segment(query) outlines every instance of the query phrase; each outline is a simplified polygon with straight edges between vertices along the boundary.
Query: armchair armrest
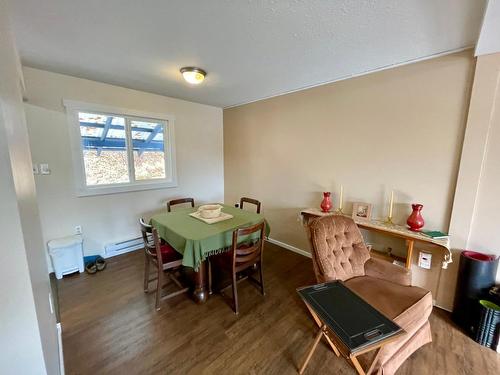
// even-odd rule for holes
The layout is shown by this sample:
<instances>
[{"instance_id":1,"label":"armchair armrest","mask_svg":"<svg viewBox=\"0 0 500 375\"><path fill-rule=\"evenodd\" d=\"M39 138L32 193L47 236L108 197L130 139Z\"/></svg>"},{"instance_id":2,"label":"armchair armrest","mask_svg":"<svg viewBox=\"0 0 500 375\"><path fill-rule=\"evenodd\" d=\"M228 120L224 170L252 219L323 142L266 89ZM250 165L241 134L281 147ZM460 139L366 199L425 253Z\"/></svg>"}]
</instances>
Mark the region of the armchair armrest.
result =
<instances>
[{"instance_id":1,"label":"armchair armrest","mask_svg":"<svg viewBox=\"0 0 500 375\"><path fill-rule=\"evenodd\" d=\"M366 261L364 265L365 271L365 275L384 280L405 286L411 286L411 271L405 268L380 259L371 258Z\"/></svg>"}]
</instances>

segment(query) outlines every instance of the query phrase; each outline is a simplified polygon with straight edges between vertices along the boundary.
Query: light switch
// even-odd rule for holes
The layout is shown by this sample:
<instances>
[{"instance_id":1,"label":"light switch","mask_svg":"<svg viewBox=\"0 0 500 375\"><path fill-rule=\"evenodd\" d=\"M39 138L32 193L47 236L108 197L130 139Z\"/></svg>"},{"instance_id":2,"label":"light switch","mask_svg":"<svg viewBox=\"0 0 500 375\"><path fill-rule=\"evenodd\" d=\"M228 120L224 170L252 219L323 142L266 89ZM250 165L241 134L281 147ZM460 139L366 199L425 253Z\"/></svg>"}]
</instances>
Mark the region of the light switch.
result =
<instances>
[{"instance_id":1,"label":"light switch","mask_svg":"<svg viewBox=\"0 0 500 375\"><path fill-rule=\"evenodd\" d=\"M41 163L43 164L40 164L40 174L45 175L49 175L51 172L49 168L49 165L45 163Z\"/></svg>"}]
</instances>

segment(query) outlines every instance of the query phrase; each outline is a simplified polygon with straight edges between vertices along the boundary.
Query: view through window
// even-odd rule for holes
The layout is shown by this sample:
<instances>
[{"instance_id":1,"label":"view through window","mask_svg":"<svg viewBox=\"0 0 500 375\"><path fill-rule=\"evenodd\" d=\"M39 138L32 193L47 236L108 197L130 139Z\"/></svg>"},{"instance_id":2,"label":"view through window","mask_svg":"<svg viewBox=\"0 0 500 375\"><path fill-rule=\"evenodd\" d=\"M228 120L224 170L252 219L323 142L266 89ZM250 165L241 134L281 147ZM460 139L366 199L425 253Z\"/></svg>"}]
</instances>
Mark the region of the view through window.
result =
<instances>
[{"instance_id":1,"label":"view through window","mask_svg":"<svg viewBox=\"0 0 500 375\"><path fill-rule=\"evenodd\" d=\"M86 186L97 186L127 184L133 184L138 182L157 181L167 178L165 146L165 129L167 122L144 118L83 112L78 112L82 152Z\"/></svg>"}]
</instances>

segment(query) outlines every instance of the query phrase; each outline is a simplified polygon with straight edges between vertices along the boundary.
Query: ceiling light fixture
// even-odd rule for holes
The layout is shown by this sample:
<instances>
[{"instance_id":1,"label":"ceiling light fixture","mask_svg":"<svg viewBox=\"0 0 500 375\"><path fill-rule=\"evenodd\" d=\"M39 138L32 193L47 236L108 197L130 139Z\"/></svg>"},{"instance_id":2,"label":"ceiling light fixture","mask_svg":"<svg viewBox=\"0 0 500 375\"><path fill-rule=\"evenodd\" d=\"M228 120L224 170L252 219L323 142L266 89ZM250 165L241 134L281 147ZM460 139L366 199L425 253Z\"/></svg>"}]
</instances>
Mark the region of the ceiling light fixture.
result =
<instances>
[{"instance_id":1,"label":"ceiling light fixture","mask_svg":"<svg viewBox=\"0 0 500 375\"><path fill-rule=\"evenodd\" d=\"M180 69L180 71L184 78L188 83L193 84L198 84L202 83L207 73L203 70L199 68L193 67L184 67Z\"/></svg>"}]
</instances>

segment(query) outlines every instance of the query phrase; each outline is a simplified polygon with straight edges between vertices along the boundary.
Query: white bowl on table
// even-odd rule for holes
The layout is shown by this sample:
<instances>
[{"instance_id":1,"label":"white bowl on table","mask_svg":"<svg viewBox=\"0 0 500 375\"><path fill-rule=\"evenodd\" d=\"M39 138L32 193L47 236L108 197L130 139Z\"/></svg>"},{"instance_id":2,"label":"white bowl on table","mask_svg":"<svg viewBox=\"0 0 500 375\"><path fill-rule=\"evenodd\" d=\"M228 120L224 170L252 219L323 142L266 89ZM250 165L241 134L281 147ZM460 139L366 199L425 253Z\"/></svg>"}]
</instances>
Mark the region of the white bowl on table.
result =
<instances>
[{"instance_id":1,"label":"white bowl on table","mask_svg":"<svg viewBox=\"0 0 500 375\"><path fill-rule=\"evenodd\" d=\"M221 214L222 206L217 204L212 204L214 205L203 205L198 208L198 212L200 213L200 216L206 219L211 219L219 217Z\"/></svg>"}]
</instances>

